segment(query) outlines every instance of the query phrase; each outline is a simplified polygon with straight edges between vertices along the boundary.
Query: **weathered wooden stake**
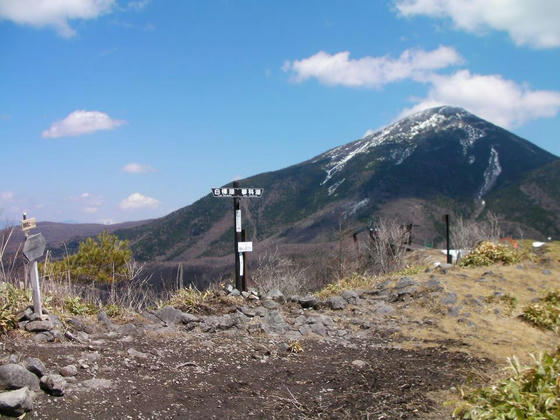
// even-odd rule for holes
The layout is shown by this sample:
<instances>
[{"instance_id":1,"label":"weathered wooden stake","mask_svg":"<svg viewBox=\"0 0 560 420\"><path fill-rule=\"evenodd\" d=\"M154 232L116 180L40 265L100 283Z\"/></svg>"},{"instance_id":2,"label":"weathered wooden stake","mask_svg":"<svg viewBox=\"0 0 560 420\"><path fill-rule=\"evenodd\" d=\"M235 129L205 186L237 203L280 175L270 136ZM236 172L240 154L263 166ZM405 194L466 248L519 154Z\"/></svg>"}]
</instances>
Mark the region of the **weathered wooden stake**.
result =
<instances>
[{"instance_id":1,"label":"weathered wooden stake","mask_svg":"<svg viewBox=\"0 0 560 420\"><path fill-rule=\"evenodd\" d=\"M238 290L242 291L241 270L242 270L241 259L239 252L239 243L241 239L241 233L242 229L241 222L241 215L240 202L238 197L234 197L233 201L234 213L234 239L235 247L234 251L235 267L235 286ZM239 188L239 184L237 181L233 181L233 188Z\"/></svg>"}]
</instances>

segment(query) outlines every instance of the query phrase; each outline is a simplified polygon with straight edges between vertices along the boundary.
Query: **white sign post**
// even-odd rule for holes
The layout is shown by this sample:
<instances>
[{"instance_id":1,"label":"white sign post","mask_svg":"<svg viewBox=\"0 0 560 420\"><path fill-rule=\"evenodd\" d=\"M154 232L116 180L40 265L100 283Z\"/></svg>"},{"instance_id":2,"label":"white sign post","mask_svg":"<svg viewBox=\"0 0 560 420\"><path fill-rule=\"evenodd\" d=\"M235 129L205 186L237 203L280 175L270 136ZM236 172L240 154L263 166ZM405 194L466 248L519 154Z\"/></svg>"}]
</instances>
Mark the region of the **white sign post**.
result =
<instances>
[{"instance_id":1,"label":"white sign post","mask_svg":"<svg viewBox=\"0 0 560 420\"><path fill-rule=\"evenodd\" d=\"M30 277L32 287L33 295L34 313L42 317L42 308L37 259L43 255L46 247L46 241L44 237L41 233L31 235L26 231L35 227L34 218L32 224L26 223L26 215L24 214L22 222L22 229L24 230L26 237L25 243L23 249L23 253L27 258L31 264Z\"/></svg>"}]
</instances>

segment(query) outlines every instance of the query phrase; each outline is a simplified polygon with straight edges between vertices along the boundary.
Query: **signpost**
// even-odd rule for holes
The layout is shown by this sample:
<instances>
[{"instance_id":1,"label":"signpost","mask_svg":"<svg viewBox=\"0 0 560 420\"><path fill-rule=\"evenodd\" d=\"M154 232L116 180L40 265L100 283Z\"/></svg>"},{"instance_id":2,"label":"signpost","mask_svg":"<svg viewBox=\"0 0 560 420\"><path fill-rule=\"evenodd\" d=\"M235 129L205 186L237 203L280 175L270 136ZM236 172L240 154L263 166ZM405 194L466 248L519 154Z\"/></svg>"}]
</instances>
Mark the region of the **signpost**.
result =
<instances>
[{"instance_id":1,"label":"signpost","mask_svg":"<svg viewBox=\"0 0 560 420\"><path fill-rule=\"evenodd\" d=\"M246 282L247 274L247 263L246 252L252 252L252 242L245 242L245 232L242 228L242 219L239 198L261 198L264 190L263 188L256 188L240 187L238 182L234 181L232 187L211 188L213 197L224 198L233 198L234 220L234 243L235 275L235 284L237 289L241 291L247 291L247 286Z\"/></svg>"},{"instance_id":2,"label":"signpost","mask_svg":"<svg viewBox=\"0 0 560 420\"><path fill-rule=\"evenodd\" d=\"M42 310L37 259L43 256L46 246L46 241L43 235L40 233L30 235L28 231L36 227L35 218L27 219L24 212L22 220L22 230L24 231L26 238L23 249L23 253L29 261L31 263L30 276L33 293L34 313L42 317Z\"/></svg>"}]
</instances>

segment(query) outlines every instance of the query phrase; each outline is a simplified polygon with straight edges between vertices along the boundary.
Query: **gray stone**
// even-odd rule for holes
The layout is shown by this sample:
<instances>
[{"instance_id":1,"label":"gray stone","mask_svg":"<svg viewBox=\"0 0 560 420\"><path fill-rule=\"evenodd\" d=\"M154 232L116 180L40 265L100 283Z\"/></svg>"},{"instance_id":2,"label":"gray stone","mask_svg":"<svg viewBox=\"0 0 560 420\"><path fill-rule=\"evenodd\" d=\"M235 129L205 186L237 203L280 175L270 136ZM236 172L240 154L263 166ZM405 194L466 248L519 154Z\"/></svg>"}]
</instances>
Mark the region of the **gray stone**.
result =
<instances>
[{"instance_id":1,"label":"gray stone","mask_svg":"<svg viewBox=\"0 0 560 420\"><path fill-rule=\"evenodd\" d=\"M544 269L542 272L542 274L547 275L551 275L551 271L547 269Z\"/></svg>"},{"instance_id":2,"label":"gray stone","mask_svg":"<svg viewBox=\"0 0 560 420\"><path fill-rule=\"evenodd\" d=\"M462 306L460 305L457 305L453 306L448 306L448 315L452 317L458 317L462 308Z\"/></svg>"},{"instance_id":3,"label":"gray stone","mask_svg":"<svg viewBox=\"0 0 560 420\"><path fill-rule=\"evenodd\" d=\"M184 313L181 311L171 306L166 306L161 308L154 312L154 315L163 322L168 325L172 325L177 324L182 322L183 317Z\"/></svg>"},{"instance_id":4,"label":"gray stone","mask_svg":"<svg viewBox=\"0 0 560 420\"><path fill-rule=\"evenodd\" d=\"M299 302L303 309L304 308L316 308L319 306L320 302L318 298L312 295L309 295L299 298Z\"/></svg>"},{"instance_id":5,"label":"gray stone","mask_svg":"<svg viewBox=\"0 0 560 420\"><path fill-rule=\"evenodd\" d=\"M74 330L78 332L81 331L90 334L94 333L94 328L84 322L83 319L76 317L73 318L69 318L67 322Z\"/></svg>"},{"instance_id":6,"label":"gray stone","mask_svg":"<svg viewBox=\"0 0 560 420\"><path fill-rule=\"evenodd\" d=\"M312 332L320 336L325 336L327 332L327 331L325 327L322 323L314 323L316 324L311 324L310 327Z\"/></svg>"},{"instance_id":7,"label":"gray stone","mask_svg":"<svg viewBox=\"0 0 560 420\"><path fill-rule=\"evenodd\" d=\"M25 329L30 332L38 332L49 331L53 329L54 327L53 323L49 320L39 320L35 321L31 321L29 322L25 325Z\"/></svg>"},{"instance_id":8,"label":"gray stone","mask_svg":"<svg viewBox=\"0 0 560 420\"><path fill-rule=\"evenodd\" d=\"M25 413L31 411L33 407L33 402L35 394L27 386L16 390L0 393L0 414L10 416L21 416Z\"/></svg>"},{"instance_id":9,"label":"gray stone","mask_svg":"<svg viewBox=\"0 0 560 420\"><path fill-rule=\"evenodd\" d=\"M268 312L266 308L262 307L259 307L255 309L255 312L256 316L262 317L266 316L267 312Z\"/></svg>"},{"instance_id":10,"label":"gray stone","mask_svg":"<svg viewBox=\"0 0 560 420\"><path fill-rule=\"evenodd\" d=\"M228 295L229 296L234 296L232 297L241 296L241 292L237 289L233 289Z\"/></svg>"},{"instance_id":11,"label":"gray stone","mask_svg":"<svg viewBox=\"0 0 560 420\"><path fill-rule=\"evenodd\" d=\"M82 382L81 385L85 388L93 390L100 390L113 388L112 387L113 384L111 380L99 378L94 378Z\"/></svg>"},{"instance_id":12,"label":"gray stone","mask_svg":"<svg viewBox=\"0 0 560 420\"><path fill-rule=\"evenodd\" d=\"M8 362L11 363L15 364L19 363L20 359L20 358L19 354L15 353L11 353L8 358Z\"/></svg>"},{"instance_id":13,"label":"gray stone","mask_svg":"<svg viewBox=\"0 0 560 420\"><path fill-rule=\"evenodd\" d=\"M242 291L241 294L242 297L246 299L248 299L250 295L250 293L245 291Z\"/></svg>"},{"instance_id":14,"label":"gray stone","mask_svg":"<svg viewBox=\"0 0 560 420\"><path fill-rule=\"evenodd\" d=\"M78 371L77 367L74 365L68 365L63 367L62 367L59 372L63 377L73 377L77 375Z\"/></svg>"},{"instance_id":15,"label":"gray stone","mask_svg":"<svg viewBox=\"0 0 560 420\"><path fill-rule=\"evenodd\" d=\"M408 277L401 277L397 282L395 286L395 288L400 289L410 286L415 286L419 283L413 279Z\"/></svg>"},{"instance_id":16,"label":"gray stone","mask_svg":"<svg viewBox=\"0 0 560 420\"><path fill-rule=\"evenodd\" d=\"M39 378L43 376L46 370L45 366L41 360L37 358L36 358L29 357L24 360L23 364L26 369L34 374L39 377Z\"/></svg>"},{"instance_id":17,"label":"gray stone","mask_svg":"<svg viewBox=\"0 0 560 420\"><path fill-rule=\"evenodd\" d=\"M443 290L443 287L440 281L436 278L431 278L431 279L427 281L424 285L425 289L429 290L430 291L439 291Z\"/></svg>"},{"instance_id":18,"label":"gray stone","mask_svg":"<svg viewBox=\"0 0 560 420\"><path fill-rule=\"evenodd\" d=\"M277 309L272 311L268 312L264 319L263 327L265 331L269 334L282 334L286 332L289 327L281 314Z\"/></svg>"},{"instance_id":19,"label":"gray stone","mask_svg":"<svg viewBox=\"0 0 560 420\"><path fill-rule=\"evenodd\" d=\"M111 321L105 312L106 311L100 311L98 314L97 319L101 322L102 322L105 327L110 330L112 329L113 325Z\"/></svg>"},{"instance_id":20,"label":"gray stone","mask_svg":"<svg viewBox=\"0 0 560 420\"><path fill-rule=\"evenodd\" d=\"M267 298L264 298L266 299L262 301L262 305L264 308L272 310L273 309L277 309L279 305L277 302Z\"/></svg>"},{"instance_id":21,"label":"gray stone","mask_svg":"<svg viewBox=\"0 0 560 420\"><path fill-rule=\"evenodd\" d=\"M48 314L48 319L52 324L54 329L58 329L60 330L64 329L64 326L59 317L53 314Z\"/></svg>"},{"instance_id":22,"label":"gray stone","mask_svg":"<svg viewBox=\"0 0 560 420\"><path fill-rule=\"evenodd\" d=\"M180 320L183 324L198 323L202 321L200 318L192 314L188 313L182 313L180 317Z\"/></svg>"},{"instance_id":23,"label":"gray stone","mask_svg":"<svg viewBox=\"0 0 560 420\"><path fill-rule=\"evenodd\" d=\"M341 295L343 299L344 299L350 304L358 304L360 299L359 300L359 296L357 292L352 290L344 290Z\"/></svg>"},{"instance_id":24,"label":"gray stone","mask_svg":"<svg viewBox=\"0 0 560 420\"><path fill-rule=\"evenodd\" d=\"M286 302L286 299L284 295L279 289L275 288L268 292L265 298L266 299L270 299L275 301L281 303L281 304Z\"/></svg>"},{"instance_id":25,"label":"gray stone","mask_svg":"<svg viewBox=\"0 0 560 420\"><path fill-rule=\"evenodd\" d=\"M300 327L299 326L298 331L299 333L304 336L309 335L312 331L311 327L308 325L304 325Z\"/></svg>"},{"instance_id":26,"label":"gray stone","mask_svg":"<svg viewBox=\"0 0 560 420\"><path fill-rule=\"evenodd\" d=\"M23 311L21 312L16 315L16 320L19 322L23 321L27 321L31 320L31 318L34 312L32 307L28 307Z\"/></svg>"},{"instance_id":27,"label":"gray stone","mask_svg":"<svg viewBox=\"0 0 560 420\"><path fill-rule=\"evenodd\" d=\"M133 348L129 348L127 351L128 355L135 358L146 359L147 359L149 355L146 353L138 351Z\"/></svg>"},{"instance_id":28,"label":"gray stone","mask_svg":"<svg viewBox=\"0 0 560 420\"><path fill-rule=\"evenodd\" d=\"M64 395L66 384L67 386L66 380L61 375L55 374L50 374L42 377L40 382L41 388L47 393L54 396L60 396Z\"/></svg>"},{"instance_id":29,"label":"gray stone","mask_svg":"<svg viewBox=\"0 0 560 420\"><path fill-rule=\"evenodd\" d=\"M346 306L347 305L346 301L343 297L339 296L334 296L330 298L329 298L327 302L328 307L333 310L343 310Z\"/></svg>"},{"instance_id":30,"label":"gray stone","mask_svg":"<svg viewBox=\"0 0 560 420\"><path fill-rule=\"evenodd\" d=\"M246 316L251 318L256 316L256 312L255 310L251 308L246 306L241 306L243 307L238 307L237 310L242 313Z\"/></svg>"},{"instance_id":31,"label":"gray stone","mask_svg":"<svg viewBox=\"0 0 560 420\"><path fill-rule=\"evenodd\" d=\"M9 363L4 365L0 366L0 389L7 390L19 389L20 388L27 387L33 390L39 390L39 380L36 375L32 373L22 366L17 364Z\"/></svg>"},{"instance_id":32,"label":"gray stone","mask_svg":"<svg viewBox=\"0 0 560 420\"><path fill-rule=\"evenodd\" d=\"M379 302L375 304L373 310L374 308L375 313L381 315L387 315L393 313L395 309L392 305L387 304L383 302Z\"/></svg>"},{"instance_id":33,"label":"gray stone","mask_svg":"<svg viewBox=\"0 0 560 420\"><path fill-rule=\"evenodd\" d=\"M457 303L458 299L458 298L457 294L453 292L449 292L444 296L442 297L441 302L442 304L447 305L451 305Z\"/></svg>"},{"instance_id":34,"label":"gray stone","mask_svg":"<svg viewBox=\"0 0 560 420\"><path fill-rule=\"evenodd\" d=\"M368 363L362 360L356 359L358 360L353 360L351 364L356 367L360 369L362 369L368 365Z\"/></svg>"}]
</instances>

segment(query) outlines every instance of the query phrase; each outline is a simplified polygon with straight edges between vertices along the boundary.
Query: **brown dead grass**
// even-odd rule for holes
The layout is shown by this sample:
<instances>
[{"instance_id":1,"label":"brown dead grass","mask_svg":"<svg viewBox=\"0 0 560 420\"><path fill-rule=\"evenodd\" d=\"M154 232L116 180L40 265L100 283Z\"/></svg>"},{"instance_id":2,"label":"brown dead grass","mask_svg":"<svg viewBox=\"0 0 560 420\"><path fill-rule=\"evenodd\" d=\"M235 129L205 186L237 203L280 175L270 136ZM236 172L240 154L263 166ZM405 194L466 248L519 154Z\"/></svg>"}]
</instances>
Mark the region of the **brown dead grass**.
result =
<instances>
[{"instance_id":1,"label":"brown dead grass","mask_svg":"<svg viewBox=\"0 0 560 420\"><path fill-rule=\"evenodd\" d=\"M524 321L520 316L525 306L531 303L533 299L542 297L546 291L559 288L560 274L560 242L547 244L547 249L542 254L541 262L523 261L519 270L518 265L506 266L496 264L488 267L466 268L454 268L444 275L436 273L423 273L413 277L420 282L427 281L432 274L441 281L445 289L442 293L453 292L458 295L458 305L462 305L461 314L458 318L443 315L448 309L438 301L427 298L420 298L402 307L398 314L418 323L407 323L400 334L406 345L417 346L419 341L429 345L444 342L449 343L448 347L492 360L502 365L507 358L516 355L524 362L530 362L529 354L551 349L558 345L559 337L551 331L537 328ZM512 310L503 299L485 299L493 296L496 290L516 299L516 305ZM484 306L479 306L471 301L468 295L478 299ZM545 267L552 273L547 275L542 272ZM474 328L468 324L467 320L477 324ZM488 282L475 282L482 278L486 278ZM424 323L429 319L434 320L433 324Z\"/></svg>"}]
</instances>

